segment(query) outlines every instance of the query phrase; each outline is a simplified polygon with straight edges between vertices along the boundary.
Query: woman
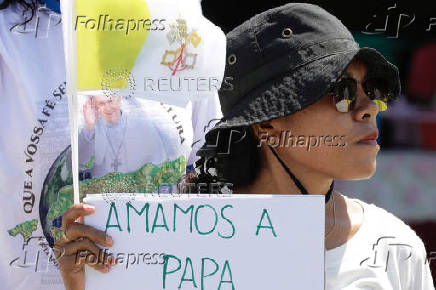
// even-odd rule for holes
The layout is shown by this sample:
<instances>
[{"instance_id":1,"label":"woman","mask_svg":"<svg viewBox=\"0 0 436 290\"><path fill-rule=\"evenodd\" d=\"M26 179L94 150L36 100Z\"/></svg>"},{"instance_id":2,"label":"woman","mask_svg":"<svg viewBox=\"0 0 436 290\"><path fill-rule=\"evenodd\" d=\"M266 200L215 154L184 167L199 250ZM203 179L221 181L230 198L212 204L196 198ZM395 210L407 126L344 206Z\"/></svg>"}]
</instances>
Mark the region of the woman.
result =
<instances>
[{"instance_id":1,"label":"woman","mask_svg":"<svg viewBox=\"0 0 436 290\"><path fill-rule=\"evenodd\" d=\"M395 216L381 208L357 199L352 199L333 189L334 179L358 180L371 178L376 169L376 156L380 148L376 141L378 134L376 123L376 115L387 108L387 102L398 97L400 90L398 70L373 49L365 48L359 49L352 36L339 20L319 7L307 4L292 3L259 14L227 34L227 51L226 78L232 80L231 86L220 90L220 100L224 118L206 136L206 144L196 153L202 157L196 164L197 177L190 177L194 183L214 182L233 185L233 193L274 194L326 194L325 224L326 272L326 289L434 289L424 244L412 229Z\"/></svg>"}]
</instances>

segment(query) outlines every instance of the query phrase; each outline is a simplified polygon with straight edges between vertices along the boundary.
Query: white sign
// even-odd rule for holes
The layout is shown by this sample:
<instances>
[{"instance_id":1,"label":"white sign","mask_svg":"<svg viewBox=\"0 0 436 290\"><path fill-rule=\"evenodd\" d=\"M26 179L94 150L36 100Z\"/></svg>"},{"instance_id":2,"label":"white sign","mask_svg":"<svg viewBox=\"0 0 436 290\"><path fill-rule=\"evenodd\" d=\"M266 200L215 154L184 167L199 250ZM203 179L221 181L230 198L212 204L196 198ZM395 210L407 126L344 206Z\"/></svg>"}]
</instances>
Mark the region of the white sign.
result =
<instances>
[{"instance_id":1,"label":"white sign","mask_svg":"<svg viewBox=\"0 0 436 290\"><path fill-rule=\"evenodd\" d=\"M202 289L275 290L292 289L305 290L324 289L324 242L325 210L324 195L264 195L242 194L221 196L215 195L174 195L160 196L139 195L88 195L83 202L96 206L95 213L85 218L85 223L108 233L114 240L114 246L101 251L100 259L111 253L118 263L106 275L86 266L86 289L147 289L151 290L166 289ZM94 258L93 261L99 262L95 257L83 257L78 252L78 259Z\"/></svg>"}]
</instances>

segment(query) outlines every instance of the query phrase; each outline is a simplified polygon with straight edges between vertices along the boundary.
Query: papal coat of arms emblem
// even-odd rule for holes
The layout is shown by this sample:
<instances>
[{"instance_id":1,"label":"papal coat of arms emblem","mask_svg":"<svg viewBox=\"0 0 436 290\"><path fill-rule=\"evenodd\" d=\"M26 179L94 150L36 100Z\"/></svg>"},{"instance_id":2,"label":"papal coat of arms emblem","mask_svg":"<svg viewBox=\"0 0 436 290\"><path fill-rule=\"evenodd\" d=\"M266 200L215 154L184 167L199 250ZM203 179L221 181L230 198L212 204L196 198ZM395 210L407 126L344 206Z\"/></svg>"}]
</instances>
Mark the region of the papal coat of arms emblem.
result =
<instances>
[{"instance_id":1,"label":"papal coat of arms emblem","mask_svg":"<svg viewBox=\"0 0 436 290\"><path fill-rule=\"evenodd\" d=\"M201 37L200 37L195 29L188 32L188 28L185 20L178 18L174 24L170 24L170 28L167 34L167 38L171 46L175 43L178 44L178 48L174 50L166 50L162 58L161 64L168 67L172 71L172 75L176 75L176 72L182 71L188 69L193 69L196 63L196 59L199 54L189 51L198 47L201 41Z\"/></svg>"}]
</instances>

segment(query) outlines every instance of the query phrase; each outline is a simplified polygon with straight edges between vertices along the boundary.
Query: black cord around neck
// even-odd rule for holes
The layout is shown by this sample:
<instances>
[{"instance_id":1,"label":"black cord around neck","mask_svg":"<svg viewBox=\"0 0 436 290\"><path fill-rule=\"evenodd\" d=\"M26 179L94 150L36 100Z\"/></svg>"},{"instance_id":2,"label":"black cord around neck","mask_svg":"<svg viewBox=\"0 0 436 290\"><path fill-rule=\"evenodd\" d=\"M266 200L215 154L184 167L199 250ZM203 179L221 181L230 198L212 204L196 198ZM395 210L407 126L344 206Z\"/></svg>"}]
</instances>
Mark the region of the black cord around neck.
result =
<instances>
[{"instance_id":1,"label":"black cord around neck","mask_svg":"<svg viewBox=\"0 0 436 290\"><path fill-rule=\"evenodd\" d=\"M307 195L308 193L307 191L301 183L290 170L286 165L280 158L275 150L269 145L268 146L273 154L290 177L299 189L301 193ZM325 203L327 203L329 201L332 194L333 189L334 185L334 180L333 180L330 187L328 191L325 195Z\"/></svg>"}]
</instances>

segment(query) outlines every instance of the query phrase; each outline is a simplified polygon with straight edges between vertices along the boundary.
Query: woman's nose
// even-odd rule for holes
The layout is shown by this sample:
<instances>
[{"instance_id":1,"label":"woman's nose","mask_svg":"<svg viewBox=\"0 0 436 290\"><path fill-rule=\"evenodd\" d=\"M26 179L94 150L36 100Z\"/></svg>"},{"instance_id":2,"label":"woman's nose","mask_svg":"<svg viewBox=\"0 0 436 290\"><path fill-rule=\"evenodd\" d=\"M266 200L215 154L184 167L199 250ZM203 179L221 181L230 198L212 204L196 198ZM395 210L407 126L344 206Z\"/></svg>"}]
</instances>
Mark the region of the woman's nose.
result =
<instances>
[{"instance_id":1,"label":"woman's nose","mask_svg":"<svg viewBox=\"0 0 436 290\"><path fill-rule=\"evenodd\" d=\"M369 97L364 91L361 85L359 85L357 91L357 99L356 106L354 112L354 117L356 121L359 121L365 119L374 120L372 121L376 122L376 117L379 111L378 108L377 104L372 100Z\"/></svg>"}]
</instances>

